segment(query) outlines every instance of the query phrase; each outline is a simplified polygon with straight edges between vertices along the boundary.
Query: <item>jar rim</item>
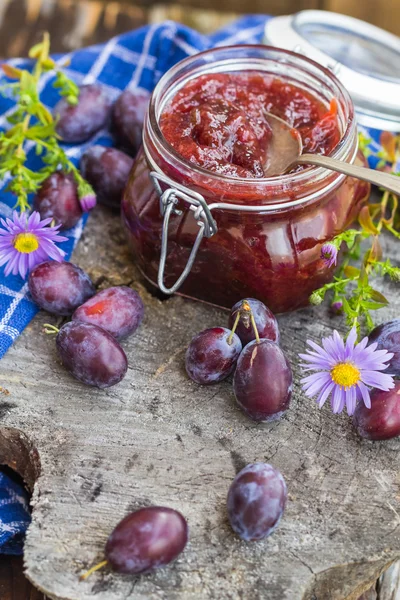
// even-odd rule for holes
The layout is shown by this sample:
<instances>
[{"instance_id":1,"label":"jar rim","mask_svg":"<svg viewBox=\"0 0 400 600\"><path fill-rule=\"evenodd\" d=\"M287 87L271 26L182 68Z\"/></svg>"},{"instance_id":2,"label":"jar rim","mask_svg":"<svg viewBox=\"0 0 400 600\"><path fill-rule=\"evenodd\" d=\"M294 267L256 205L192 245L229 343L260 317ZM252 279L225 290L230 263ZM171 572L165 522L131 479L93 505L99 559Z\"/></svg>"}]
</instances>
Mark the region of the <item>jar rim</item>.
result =
<instances>
[{"instance_id":1,"label":"jar rim","mask_svg":"<svg viewBox=\"0 0 400 600\"><path fill-rule=\"evenodd\" d=\"M301 186L313 181L323 181L330 175L338 184L347 176L316 166L310 166L300 171L271 177L255 178L239 178L213 172L187 160L166 140L159 125L159 118L162 111L157 114L158 104L163 91L170 88L171 82L197 61L212 55L216 56L215 60L204 63L210 68L196 74L196 68L190 79L212 72L212 67L219 64L218 55L227 52L258 52L266 54L263 59L267 59L266 53L272 53L282 57L281 61L275 60L287 65L289 60L298 62L292 66L311 68L315 73L325 76L341 96L341 100L345 105L348 112L340 141L328 155L334 159L341 160L347 157L350 163L354 161L357 148L352 152L353 141L356 136L356 127L353 102L347 90L333 72L309 58L292 51L262 44L247 45L240 44L208 49L185 58L172 67L161 77L152 94L146 119L150 129L152 141L156 147L172 157L181 168L188 169L200 176L207 177L208 185L225 183L238 188L256 186L273 187L278 185L287 188ZM179 79L179 86L174 90L174 94L188 81L189 75L187 74ZM276 77L282 76L277 72ZM219 72L230 72L227 70Z\"/></svg>"}]
</instances>

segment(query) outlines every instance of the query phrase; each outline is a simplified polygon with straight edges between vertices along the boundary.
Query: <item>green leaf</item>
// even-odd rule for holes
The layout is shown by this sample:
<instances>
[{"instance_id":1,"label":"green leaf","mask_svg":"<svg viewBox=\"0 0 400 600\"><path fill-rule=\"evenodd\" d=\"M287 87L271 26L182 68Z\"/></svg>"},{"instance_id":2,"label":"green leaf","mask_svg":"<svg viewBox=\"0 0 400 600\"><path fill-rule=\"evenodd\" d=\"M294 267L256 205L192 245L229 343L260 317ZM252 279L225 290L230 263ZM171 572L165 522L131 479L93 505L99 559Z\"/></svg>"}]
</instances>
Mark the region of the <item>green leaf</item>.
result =
<instances>
[{"instance_id":1,"label":"green leaf","mask_svg":"<svg viewBox=\"0 0 400 600\"><path fill-rule=\"evenodd\" d=\"M31 47L28 54L30 58L36 59L40 57L42 52L44 48L44 46L43 42L41 42Z\"/></svg>"},{"instance_id":2,"label":"green leaf","mask_svg":"<svg viewBox=\"0 0 400 600\"><path fill-rule=\"evenodd\" d=\"M32 98L37 98L37 93L36 80L32 74L25 70L21 74L20 82L21 96L26 95Z\"/></svg>"},{"instance_id":3,"label":"green leaf","mask_svg":"<svg viewBox=\"0 0 400 600\"><path fill-rule=\"evenodd\" d=\"M40 103L35 106L35 114L40 121L45 124L52 124L53 122L53 117L49 110L42 104Z\"/></svg>"},{"instance_id":4,"label":"green leaf","mask_svg":"<svg viewBox=\"0 0 400 600\"><path fill-rule=\"evenodd\" d=\"M369 310L377 310L382 308L386 305L378 302L366 301L362 302L362 306Z\"/></svg>"},{"instance_id":5,"label":"green leaf","mask_svg":"<svg viewBox=\"0 0 400 600\"><path fill-rule=\"evenodd\" d=\"M387 305L390 303L389 302L384 295L380 292L372 288L370 290L370 298L376 302L378 302L383 305Z\"/></svg>"},{"instance_id":6,"label":"green leaf","mask_svg":"<svg viewBox=\"0 0 400 600\"><path fill-rule=\"evenodd\" d=\"M363 264L361 268L361 269L358 281L358 288L360 289L368 286L368 274L364 264Z\"/></svg>"},{"instance_id":7,"label":"green leaf","mask_svg":"<svg viewBox=\"0 0 400 600\"><path fill-rule=\"evenodd\" d=\"M42 60L41 64L44 71L49 71L55 68L55 63L53 59L49 58Z\"/></svg>"},{"instance_id":8,"label":"green leaf","mask_svg":"<svg viewBox=\"0 0 400 600\"><path fill-rule=\"evenodd\" d=\"M382 257L382 248L379 241L379 237L375 236L373 240L371 248L369 252L368 260L369 262L373 262L380 261Z\"/></svg>"},{"instance_id":9,"label":"green leaf","mask_svg":"<svg viewBox=\"0 0 400 600\"><path fill-rule=\"evenodd\" d=\"M15 79L20 79L22 74L21 70L6 63L5 63L1 65L1 67L3 71L8 78Z\"/></svg>"},{"instance_id":10,"label":"green leaf","mask_svg":"<svg viewBox=\"0 0 400 600\"><path fill-rule=\"evenodd\" d=\"M347 265L344 269L344 273L347 278L352 279L356 279L359 277L360 273L360 269L350 265Z\"/></svg>"},{"instance_id":11,"label":"green leaf","mask_svg":"<svg viewBox=\"0 0 400 600\"><path fill-rule=\"evenodd\" d=\"M351 307L347 299L344 296L343 301L343 309L345 313L347 316L352 318L357 316L357 313Z\"/></svg>"},{"instance_id":12,"label":"green leaf","mask_svg":"<svg viewBox=\"0 0 400 600\"><path fill-rule=\"evenodd\" d=\"M374 224L371 217L368 206L364 206L360 211L358 219L361 226L364 231L373 235L378 235L379 231Z\"/></svg>"},{"instance_id":13,"label":"green leaf","mask_svg":"<svg viewBox=\"0 0 400 600\"><path fill-rule=\"evenodd\" d=\"M44 139L51 136L55 134L55 125L53 121L51 123L44 125L40 125L38 124L31 127L26 131L26 137L31 140L39 139Z\"/></svg>"}]
</instances>

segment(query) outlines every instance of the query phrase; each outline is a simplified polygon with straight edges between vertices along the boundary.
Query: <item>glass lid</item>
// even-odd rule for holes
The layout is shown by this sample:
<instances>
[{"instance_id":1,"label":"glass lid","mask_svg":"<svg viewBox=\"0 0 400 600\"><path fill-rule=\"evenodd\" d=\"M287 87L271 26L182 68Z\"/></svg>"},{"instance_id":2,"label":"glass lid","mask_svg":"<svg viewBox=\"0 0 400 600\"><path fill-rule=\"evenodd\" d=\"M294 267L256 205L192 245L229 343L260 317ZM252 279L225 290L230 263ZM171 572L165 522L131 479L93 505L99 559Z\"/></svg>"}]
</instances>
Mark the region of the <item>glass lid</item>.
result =
<instances>
[{"instance_id":1,"label":"glass lid","mask_svg":"<svg viewBox=\"0 0 400 600\"><path fill-rule=\"evenodd\" d=\"M349 91L355 104L361 122L369 126L394 130L400 130L400 38L368 23L346 16L326 11L316 11L310 10L287 16L274 18L267 22L265 33L265 43L294 51L307 56L333 71Z\"/></svg>"},{"instance_id":2,"label":"glass lid","mask_svg":"<svg viewBox=\"0 0 400 600\"><path fill-rule=\"evenodd\" d=\"M296 30L316 47L340 63L360 73L391 81L400 82L400 51L388 44L384 44L373 38L363 35L359 32L333 26L323 22L310 22L300 19L301 14L294 18L293 25Z\"/></svg>"}]
</instances>

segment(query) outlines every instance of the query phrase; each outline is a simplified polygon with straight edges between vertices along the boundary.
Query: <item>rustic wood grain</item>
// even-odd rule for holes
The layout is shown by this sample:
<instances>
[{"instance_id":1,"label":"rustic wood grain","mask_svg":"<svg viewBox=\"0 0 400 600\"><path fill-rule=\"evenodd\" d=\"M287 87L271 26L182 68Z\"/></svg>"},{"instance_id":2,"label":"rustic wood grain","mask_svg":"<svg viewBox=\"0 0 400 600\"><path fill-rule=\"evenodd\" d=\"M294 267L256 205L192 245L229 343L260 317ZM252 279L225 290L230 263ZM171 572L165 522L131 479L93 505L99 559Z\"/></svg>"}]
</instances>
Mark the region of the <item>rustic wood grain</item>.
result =
<instances>
[{"instance_id":1,"label":"rustic wood grain","mask_svg":"<svg viewBox=\"0 0 400 600\"><path fill-rule=\"evenodd\" d=\"M158 23L168 19L179 21L204 33L210 33L244 13L289 14L306 9L326 9L344 13L368 21L400 35L400 3L396 0L386 0L362 2L355 0L252 0L246 3L241 0L220 0L217 4L212 0L174 0L159 2L151 0L0 0L0 57L7 57L25 55L31 45L37 41L41 32L48 29L52 36L52 49L56 52L67 52L82 46L107 41L111 36L128 31L146 23Z\"/></svg>"},{"instance_id":2,"label":"rustic wood grain","mask_svg":"<svg viewBox=\"0 0 400 600\"><path fill-rule=\"evenodd\" d=\"M378 600L400 600L400 562L396 562L385 572L378 582L377 586L378 594Z\"/></svg>"},{"instance_id":3,"label":"rustic wood grain","mask_svg":"<svg viewBox=\"0 0 400 600\"><path fill-rule=\"evenodd\" d=\"M172 4L179 5L183 7L194 7L205 10L210 10L222 12L234 12L239 14L248 13L275 14L290 14L302 10L319 8L320 4L319 0L252 0L248 4L244 4L243 0L219 0L217 5L213 0L178 0L165 0L161 4L165 5ZM149 6L156 4L150 0L149 1L143 0L143 4Z\"/></svg>"},{"instance_id":4,"label":"rustic wood grain","mask_svg":"<svg viewBox=\"0 0 400 600\"><path fill-rule=\"evenodd\" d=\"M0 0L0 57L25 56L30 47L37 42L42 32L46 30L51 33L51 46L53 52L66 52L87 45L104 42L114 35L120 34L143 25L148 21L146 7L126 2L105 2L97 0Z\"/></svg>"},{"instance_id":5,"label":"rustic wood grain","mask_svg":"<svg viewBox=\"0 0 400 600\"><path fill-rule=\"evenodd\" d=\"M397 0L379 0L381 1L368 0L364 2L360 2L360 0L324 0L323 5L324 9L346 14L369 22L400 36L400 2Z\"/></svg>"},{"instance_id":6,"label":"rustic wood grain","mask_svg":"<svg viewBox=\"0 0 400 600\"><path fill-rule=\"evenodd\" d=\"M6 556L0 554L0 596L1 600L46 600L43 594L34 588L28 580L23 576L23 564L22 557Z\"/></svg>"},{"instance_id":7,"label":"rustic wood grain","mask_svg":"<svg viewBox=\"0 0 400 600\"><path fill-rule=\"evenodd\" d=\"M85 387L70 377L58 362L53 339L42 334L42 326L50 317L41 313L1 361L1 385L10 391L1 426L21 429L38 450L42 468L33 493L33 518L25 544L25 565L28 578L51 598L77 600L165 599L170 600L236 599L301 600L356 600L391 562L400 557L400 518L399 439L377 444L359 440L346 416L334 416L327 407L321 411L301 393L295 355L304 349L305 337L319 338L341 322L330 320L322 307L279 317L283 344L295 369L295 389L291 409L281 421L268 426L252 423L235 405L230 381L210 387L199 387L185 377L182 354L193 334L206 327L227 322L225 312L177 298L161 302L144 291L129 257L118 217L99 209L92 215L74 258L103 287L113 284L130 283L142 293L147 313L141 331L124 343L130 366L125 380L107 392ZM156 573L139 577L119 576L106 569L81 582L78 576L103 556L104 543L116 523L133 508L156 503L177 508L188 518L191 534L189 547L176 563ZM237 469L254 460L269 461L281 470L288 483L290 502L278 532L261 543L245 544L231 532L224 508L228 487ZM398 315L398 288L387 281L385 291L393 303L379 316L383 320ZM388 243L388 253L396 262L395 245Z\"/></svg>"}]
</instances>

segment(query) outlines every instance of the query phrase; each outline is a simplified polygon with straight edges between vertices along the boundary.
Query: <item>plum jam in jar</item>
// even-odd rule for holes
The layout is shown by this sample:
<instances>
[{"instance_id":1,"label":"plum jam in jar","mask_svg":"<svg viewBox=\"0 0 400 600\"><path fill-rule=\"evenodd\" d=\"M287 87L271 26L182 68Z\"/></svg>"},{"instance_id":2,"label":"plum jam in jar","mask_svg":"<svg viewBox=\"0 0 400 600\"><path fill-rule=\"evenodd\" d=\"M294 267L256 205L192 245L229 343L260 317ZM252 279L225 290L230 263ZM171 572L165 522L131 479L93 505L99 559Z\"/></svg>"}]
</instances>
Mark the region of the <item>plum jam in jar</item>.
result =
<instances>
[{"instance_id":1,"label":"plum jam in jar","mask_svg":"<svg viewBox=\"0 0 400 600\"><path fill-rule=\"evenodd\" d=\"M349 226L368 197L370 189L368 184L319 167L295 168L284 176L264 177L263 166L267 162L271 134L265 111L281 117L300 133L305 151L326 154L349 163L360 161L353 105L348 93L332 72L293 52L260 45L225 47L207 51L185 59L167 72L154 90L144 125L143 144L132 170L122 203L122 212L136 264L148 281L167 293L174 293L228 308L244 297L254 297L264 302L276 313L293 310L307 305L312 292L332 278L333 270L321 256L321 246Z\"/></svg>"}]
</instances>

